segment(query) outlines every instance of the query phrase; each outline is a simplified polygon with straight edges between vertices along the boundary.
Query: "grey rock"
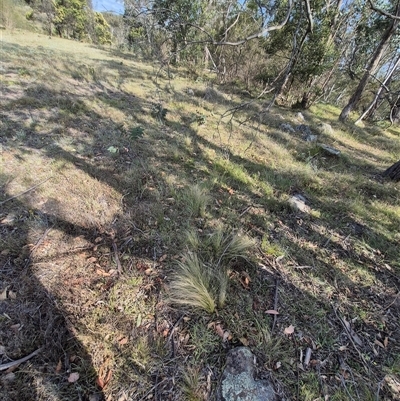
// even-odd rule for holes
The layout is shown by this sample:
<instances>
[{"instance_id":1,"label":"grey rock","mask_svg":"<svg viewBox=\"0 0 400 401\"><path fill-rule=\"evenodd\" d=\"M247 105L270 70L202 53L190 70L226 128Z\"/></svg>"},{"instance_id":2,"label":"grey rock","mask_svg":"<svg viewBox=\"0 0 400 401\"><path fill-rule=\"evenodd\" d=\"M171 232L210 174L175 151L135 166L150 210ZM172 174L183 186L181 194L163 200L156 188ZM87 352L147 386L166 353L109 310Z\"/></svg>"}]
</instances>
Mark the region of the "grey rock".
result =
<instances>
[{"instance_id":1,"label":"grey rock","mask_svg":"<svg viewBox=\"0 0 400 401\"><path fill-rule=\"evenodd\" d=\"M323 135L331 135L335 132L334 131L331 125L326 123L319 123L317 129L318 127L318 131Z\"/></svg>"},{"instance_id":2,"label":"grey rock","mask_svg":"<svg viewBox=\"0 0 400 401\"><path fill-rule=\"evenodd\" d=\"M194 96L194 92L193 89L189 88L188 87L186 91L189 96Z\"/></svg>"},{"instance_id":3,"label":"grey rock","mask_svg":"<svg viewBox=\"0 0 400 401\"><path fill-rule=\"evenodd\" d=\"M306 199L300 194L294 194L289 200L289 205L294 209L300 211L304 213L308 213L310 212L310 208L306 203Z\"/></svg>"},{"instance_id":4,"label":"grey rock","mask_svg":"<svg viewBox=\"0 0 400 401\"><path fill-rule=\"evenodd\" d=\"M316 135L308 135L308 137L307 135L305 139L306 141L307 142L316 142L318 140L318 136Z\"/></svg>"},{"instance_id":5,"label":"grey rock","mask_svg":"<svg viewBox=\"0 0 400 401\"><path fill-rule=\"evenodd\" d=\"M264 380L254 380L255 366L254 356L248 348L244 347L233 348L228 354L226 366L222 376L221 393L223 401L276 401L275 393L271 384Z\"/></svg>"},{"instance_id":6,"label":"grey rock","mask_svg":"<svg viewBox=\"0 0 400 401\"><path fill-rule=\"evenodd\" d=\"M279 125L279 128L283 131L290 133L295 133L295 129L288 123L283 123Z\"/></svg>"},{"instance_id":7,"label":"grey rock","mask_svg":"<svg viewBox=\"0 0 400 401\"><path fill-rule=\"evenodd\" d=\"M308 126L304 124L300 124L295 127L296 131L297 131L303 134L305 138L308 136L313 135L313 133L309 127L310 126Z\"/></svg>"},{"instance_id":8,"label":"grey rock","mask_svg":"<svg viewBox=\"0 0 400 401\"><path fill-rule=\"evenodd\" d=\"M317 145L323 150L323 151L329 155L335 156L339 156L341 152L338 150L325 144L321 143Z\"/></svg>"}]
</instances>

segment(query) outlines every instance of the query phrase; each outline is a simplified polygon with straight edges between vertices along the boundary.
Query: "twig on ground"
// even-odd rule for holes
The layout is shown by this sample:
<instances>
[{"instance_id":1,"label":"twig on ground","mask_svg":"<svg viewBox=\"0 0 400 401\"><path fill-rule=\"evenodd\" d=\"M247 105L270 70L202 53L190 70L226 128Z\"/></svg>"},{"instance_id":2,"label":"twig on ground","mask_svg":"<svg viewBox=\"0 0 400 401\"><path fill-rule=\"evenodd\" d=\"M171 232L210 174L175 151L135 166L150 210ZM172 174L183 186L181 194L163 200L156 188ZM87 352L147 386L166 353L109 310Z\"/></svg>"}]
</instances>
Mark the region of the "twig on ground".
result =
<instances>
[{"instance_id":1,"label":"twig on ground","mask_svg":"<svg viewBox=\"0 0 400 401\"><path fill-rule=\"evenodd\" d=\"M38 354L42 351L44 347L42 347L40 348L28 355L24 357L14 361L3 364L0 365L0 371L6 370L13 367L18 365L27 361Z\"/></svg>"},{"instance_id":2,"label":"twig on ground","mask_svg":"<svg viewBox=\"0 0 400 401\"><path fill-rule=\"evenodd\" d=\"M54 225L46 229L46 230L30 251L29 255L25 262L25 267L26 269L29 265L32 259L32 257L34 253L42 243L43 242L45 238L52 229L54 226Z\"/></svg>"},{"instance_id":3,"label":"twig on ground","mask_svg":"<svg viewBox=\"0 0 400 401\"><path fill-rule=\"evenodd\" d=\"M241 217L250 210L252 206L249 206L238 216Z\"/></svg>"},{"instance_id":4,"label":"twig on ground","mask_svg":"<svg viewBox=\"0 0 400 401\"><path fill-rule=\"evenodd\" d=\"M347 327L343 320L339 315L335 307L333 305L333 309L337 318L338 318L345 330L348 337L354 348L358 354L363 363L363 366L367 374L371 373L369 371L367 362L366 362L364 357L354 341L351 333Z\"/></svg>"},{"instance_id":5,"label":"twig on ground","mask_svg":"<svg viewBox=\"0 0 400 401\"><path fill-rule=\"evenodd\" d=\"M173 339L173 335L176 328L182 320L184 318L185 314L182 314L172 327L169 335L168 340L166 343L167 345L170 341L171 343L172 353L172 357L175 357L175 344Z\"/></svg>"},{"instance_id":6,"label":"twig on ground","mask_svg":"<svg viewBox=\"0 0 400 401\"><path fill-rule=\"evenodd\" d=\"M144 397L143 397L138 401L142 401L148 398L149 395L155 390L163 383L168 379L163 379L163 380L157 383L150 389L151 390L147 392Z\"/></svg>"},{"instance_id":7,"label":"twig on ground","mask_svg":"<svg viewBox=\"0 0 400 401\"><path fill-rule=\"evenodd\" d=\"M112 244L114 252L116 264L117 264L117 269L119 274L121 275L122 273L122 267L119 258L118 253L118 249L115 241L113 238Z\"/></svg>"},{"instance_id":8,"label":"twig on ground","mask_svg":"<svg viewBox=\"0 0 400 401\"><path fill-rule=\"evenodd\" d=\"M279 287L279 279L276 279L275 282L275 286L274 303L274 310L277 311L278 305L278 299L279 291L278 293ZM273 316L273 322L271 332L272 333L274 329L276 324L277 316L275 313Z\"/></svg>"},{"instance_id":9,"label":"twig on ground","mask_svg":"<svg viewBox=\"0 0 400 401\"><path fill-rule=\"evenodd\" d=\"M18 194L4 200L5 201L0 202L0 205L2 205L9 201L10 201L27 193L35 189L46 182L50 180L53 177L50 177L45 180L29 188L21 193Z\"/></svg>"}]
</instances>

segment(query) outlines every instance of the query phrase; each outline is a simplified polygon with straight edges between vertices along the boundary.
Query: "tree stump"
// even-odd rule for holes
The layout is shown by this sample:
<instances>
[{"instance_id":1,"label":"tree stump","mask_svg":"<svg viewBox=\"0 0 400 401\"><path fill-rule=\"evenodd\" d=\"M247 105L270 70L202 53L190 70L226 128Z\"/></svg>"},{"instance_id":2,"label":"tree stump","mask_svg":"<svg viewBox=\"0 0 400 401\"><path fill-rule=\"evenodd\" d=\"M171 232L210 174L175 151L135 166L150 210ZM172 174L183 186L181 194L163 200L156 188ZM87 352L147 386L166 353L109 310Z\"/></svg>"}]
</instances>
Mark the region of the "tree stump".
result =
<instances>
[{"instance_id":1,"label":"tree stump","mask_svg":"<svg viewBox=\"0 0 400 401\"><path fill-rule=\"evenodd\" d=\"M394 164L382 173L383 178L384 177L388 177L393 180L396 181L400 181L400 160Z\"/></svg>"}]
</instances>

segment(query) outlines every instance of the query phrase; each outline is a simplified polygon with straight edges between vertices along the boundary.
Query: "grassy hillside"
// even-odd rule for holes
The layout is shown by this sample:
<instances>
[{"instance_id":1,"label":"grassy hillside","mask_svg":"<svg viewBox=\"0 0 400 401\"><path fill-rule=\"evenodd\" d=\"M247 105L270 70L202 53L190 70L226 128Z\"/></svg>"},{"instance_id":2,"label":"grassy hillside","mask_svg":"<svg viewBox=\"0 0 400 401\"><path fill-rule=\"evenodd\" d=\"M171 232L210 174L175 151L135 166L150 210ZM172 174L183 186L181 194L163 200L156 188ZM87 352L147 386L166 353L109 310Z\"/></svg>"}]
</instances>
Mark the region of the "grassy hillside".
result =
<instances>
[{"instance_id":1,"label":"grassy hillside","mask_svg":"<svg viewBox=\"0 0 400 401\"><path fill-rule=\"evenodd\" d=\"M1 58L0 142L1 148L0 181L0 353L3 364L27 355L43 346L40 353L18 367L1 372L0 400L214 400L227 352L233 346L244 344L257 355L257 377L271 379L281 400L400 400L400 262L399 258L400 222L399 184L381 180L378 174L400 157L400 128L348 127L337 122L338 109L321 104L300 116L294 111L275 108L266 112L262 103L252 103L232 114L243 99L228 89L213 85L212 76L190 80L183 71L142 63L132 54L100 49L81 43L29 33L2 31ZM290 132L284 124L310 126L319 141L340 151L340 156L328 155L314 142L305 141L300 131ZM292 206L289 199L299 193L308 203L304 213Z\"/></svg>"}]
</instances>

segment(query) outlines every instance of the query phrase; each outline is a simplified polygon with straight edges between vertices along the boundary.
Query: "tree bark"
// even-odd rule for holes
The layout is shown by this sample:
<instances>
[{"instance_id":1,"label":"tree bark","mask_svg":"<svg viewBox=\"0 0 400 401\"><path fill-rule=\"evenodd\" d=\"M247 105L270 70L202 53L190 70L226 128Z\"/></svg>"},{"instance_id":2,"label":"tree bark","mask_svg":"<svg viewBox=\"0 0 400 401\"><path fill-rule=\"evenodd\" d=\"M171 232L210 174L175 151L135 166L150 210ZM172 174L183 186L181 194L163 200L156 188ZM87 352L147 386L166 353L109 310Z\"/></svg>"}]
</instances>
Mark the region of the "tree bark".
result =
<instances>
[{"instance_id":1,"label":"tree bark","mask_svg":"<svg viewBox=\"0 0 400 401\"><path fill-rule=\"evenodd\" d=\"M400 181L400 160L394 164L387 169L382 174L383 177L387 177L395 181Z\"/></svg>"},{"instance_id":2,"label":"tree bark","mask_svg":"<svg viewBox=\"0 0 400 401\"><path fill-rule=\"evenodd\" d=\"M389 26L384 33L380 42L373 55L367 67L365 72L358 85L355 91L351 97L347 105L343 109L338 119L343 122L348 118L352 110L356 107L367 84L369 79L370 75L374 73L378 67L387 45L395 32L400 22L400 20L392 19ZM396 16L400 16L400 1L398 1L396 9Z\"/></svg>"}]
</instances>

